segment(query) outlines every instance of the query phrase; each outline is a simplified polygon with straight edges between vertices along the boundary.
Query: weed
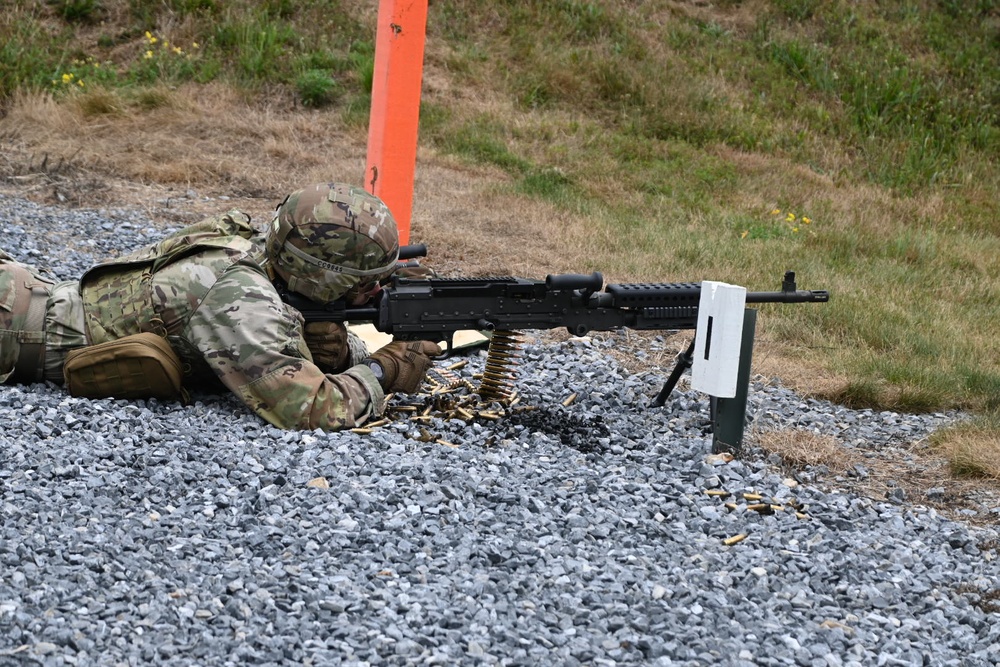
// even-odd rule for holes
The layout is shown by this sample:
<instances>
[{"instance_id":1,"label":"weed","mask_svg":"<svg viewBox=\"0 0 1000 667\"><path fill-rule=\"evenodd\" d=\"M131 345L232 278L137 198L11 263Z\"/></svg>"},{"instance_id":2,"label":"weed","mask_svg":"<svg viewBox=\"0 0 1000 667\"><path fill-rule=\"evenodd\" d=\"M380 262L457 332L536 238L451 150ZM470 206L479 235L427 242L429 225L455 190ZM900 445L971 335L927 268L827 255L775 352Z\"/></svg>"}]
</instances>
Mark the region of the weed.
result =
<instances>
[{"instance_id":1,"label":"weed","mask_svg":"<svg viewBox=\"0 0 1000 667\"><path fill-rule=\"evenodd\" d=\"M770 221L763 222L751 221L749 225L742 228L740 239L757 240L795 238L801 238L814 233L813 220L807 216L801 216L789 211L784 211L778 207L770 211ZM743 226L737 223L737 227Z\"/></svg>"},{"instance_id":2,"label":"weed","mask_svg":"<svg viewBox=\"0 0 1000 667\"><path fill-rule=\"evenodd\" d=\"M159 37L146 30L139 50L140 54L127 71L126 78L134 84L154 86L163 83L167 84L195 80L199 71L201 60L200 56L201 46L197 41L185 46L172 42L168 39Z\"/></svg>"},{"instance_id":3,"label":"weed","mask_svg":"<svg viewBox=\"0 0 1000 667\"><path fill-rule=\"evenodd\" d=\"M374 77L374 54L375 50L373 41L356 41L351 44L348 54L348 59L361 91L366 94L371 94Z\"/></svg>"},{"instance_id":4,"label":"weed","mask_svg":"<svg viewBox=\"0 0 1000 667\"><path fill-rule=\"evenodd\" d=\"M301 101L304 106L317 108L327 106L336 101L339 95L339 86L327 71L313 69L302 73L296 80L296 87Z\"/></svg>"},{"instance_id":5,"label":"weed","mask_svg":"<svg viewBox=\"0 0 1000 667\"><path fill-rule=\"evenodd\" d=\"M819 0L775 0L775 5L781 13L792 20L801 22L812 18L821 1Z\"/></svg>"},{"instance_id":6,"label":"weed","mask_svg":"<svg viewBox=\"0 0 1000 667\"><path fill-rule=\"evenodd\" d=\"M89 22L96 19L96 15L100 8L100 3L96 0L59 0L56 4L56 11L62 18L69 22Z\"/></svg>"},{"instance_id":7,"label":"weed","mask_svg":"<svg viewBox=\"0 0 1000 667\"><path fill-rule=\"evenodd\" d=\"M567 192L572 184L571 179L561 170L553 168L544 168L542 169L532 169L521 178L519 185L519 189L526 194L537 196L558 202L561 199L567 196Z\"/></svg>"}]
</instances>

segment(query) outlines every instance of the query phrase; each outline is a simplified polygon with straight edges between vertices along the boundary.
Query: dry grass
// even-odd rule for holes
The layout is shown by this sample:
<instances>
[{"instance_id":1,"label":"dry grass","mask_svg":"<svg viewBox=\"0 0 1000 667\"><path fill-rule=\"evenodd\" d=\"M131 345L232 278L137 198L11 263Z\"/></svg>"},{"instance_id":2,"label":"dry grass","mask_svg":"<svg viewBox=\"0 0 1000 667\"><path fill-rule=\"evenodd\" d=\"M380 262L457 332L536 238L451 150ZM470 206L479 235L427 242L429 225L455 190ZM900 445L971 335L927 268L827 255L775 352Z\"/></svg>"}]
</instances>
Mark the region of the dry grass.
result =
<instances>
[{"instance_id":1,"label":"dry grass","mask_svg":"<svg viewBox=\"0 0 1000 667\"><path fill-rule=\"evenodd\" d=\"M827 473L816 475L817 483L833 488L850 491L884 502L892 490L901 489L908 502L928 506L953 519L973 522L990 523L989 512L1000 505L1000 490L987 479L957 475L950 460L951 453L919 441L897 446L882 446L876 450L860 450L843 445L834 437L800 429L788 429L775 431L755 431L748 436L748 443L766 454L778 454L787 472L793 476L807 469L815 473L818 466L825 466Z\"/></svg>"},{"instance_id":2,"label":"dry grass","mask_svg":"<svg viewBox=\"0 0 1000 667\"><path fill-rule=\"evenodd\" d=\"M1000 434L959 428L938 432L933 440L935 450L949 460L951 471L954 475L991 481L1000 481Z\"/></svg>"},{"instance_id":3,"label":"dry grass","mask_svg":"<svg viewBox=\"0 0 1000 667\"><path fill-rule=\"evenodd\" d=\"M798 429L785 430L760 432L754 439L758 447L769 453L778 454L785 464L797 469L808 467L825 466L834 474L843 474L861 461L861 457L854 452L840 445L835 437Z\"/></svg>"},{"instance_id":4,"label":"dry grass","mask_svg":"<svg viewBox=\"0 0 1000 667\"><path fill-rule=\"evenodd\" d=\"M73 104L58 103L45 94L20 96L0 123L0 136L11 137L11 148L0 165L0 176L14 177L18 186L34 173L36 182L21 193L45 201L144 206L155 215L164 189L181 194L191 189L204 196L228 196L234 204L259 217L266 214L286 193L308 183L332 180L360 180L364 173L366 136L362 129L345 127L338 112L275 108L246 101L226 87L212 85L164 91L162 105L152 109L130 109L127 113L87 114L92 95L80 95ZM507 187L509 176L493 168L472 166L421 148L418 159L410 240L427 243L431 249L430 261L443 270L542 278L547 273L578 271L588 252L587 220L549 204L516 196ZM49 165L62 165L60 176L104 181L102 186L71 193L51 171L43 174L38 170L42 159ZM147 185L148 193L126 187L126 183Z\"/></svg>"}]
</instances>

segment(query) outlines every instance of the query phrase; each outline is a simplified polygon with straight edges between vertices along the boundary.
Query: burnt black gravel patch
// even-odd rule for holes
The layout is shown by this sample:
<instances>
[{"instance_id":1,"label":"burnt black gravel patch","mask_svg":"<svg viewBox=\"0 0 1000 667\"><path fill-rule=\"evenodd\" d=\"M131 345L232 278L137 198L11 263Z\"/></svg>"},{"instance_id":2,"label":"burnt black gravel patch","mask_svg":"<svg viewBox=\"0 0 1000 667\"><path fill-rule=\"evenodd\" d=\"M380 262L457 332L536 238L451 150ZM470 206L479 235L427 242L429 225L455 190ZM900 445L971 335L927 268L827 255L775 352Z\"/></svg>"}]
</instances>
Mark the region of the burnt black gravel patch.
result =
<instances>
[{"instance_id":1,"label":"burnt black gravel patch","mask_svg":"<svg viewBox=\"0 0 1000 667\"><path fill-rule=\"evenodd\" d=\"M558 440L563 445L585 453L591 453L599 451L610 443L611 432L601 415L576 415L564 409L543 406L535 409L523 411L514 411L503 420L498 428L509 427L501 433L503 438L517 437L520 431L526 429L533 433L543 433Z\"/></svg>"}]
</instances>

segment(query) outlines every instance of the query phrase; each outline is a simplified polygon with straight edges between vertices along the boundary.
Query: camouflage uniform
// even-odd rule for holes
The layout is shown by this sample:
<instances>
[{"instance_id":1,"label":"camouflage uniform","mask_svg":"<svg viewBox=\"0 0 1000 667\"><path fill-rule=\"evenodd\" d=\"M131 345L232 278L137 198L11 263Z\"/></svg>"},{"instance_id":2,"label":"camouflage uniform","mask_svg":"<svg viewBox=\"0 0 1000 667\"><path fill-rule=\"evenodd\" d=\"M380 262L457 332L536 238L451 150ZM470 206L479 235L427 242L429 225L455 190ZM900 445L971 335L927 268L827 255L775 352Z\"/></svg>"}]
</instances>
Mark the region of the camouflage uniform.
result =
<instances>
[{"instance_id":1,"label":"camouflage uniform","mask_svg":"<svg viewBox=\"0 0 1000 667\"><path fill-rule=\"evenodd\" d=\"M282 301L272 281L274 268L266 257L264 244L272 242L279 223L264 236L254 231L246 214L234 210L205 220L128 255L95 266L77 282L48 283L4 255L0 258L0 381L32 381L13 371L27 339L40 336L38 331L29 331L23 313L26 280L30 275L48 295L44 320L45 361L35 378L62 383L62 365L68 350L149 330L166 336L185 365L185 386L196 386L213 375L265 420L281 428L335 430L354 427L383 412L384 392L369 367L355 364L368 353L356 338L349 341L350 350L344 350L345 371L327 374L315 364L302 332L302 315ZM380 268L395 266L396 256L378 258ZM341 258L351 271L353 247ZM319 205L339 207L333 197ZM288 248L292 241L284 240L278 252ZM313 299L324 294L314 285ZM20 308L14 308L15 296L21 296ZM371 255L371 247L358 250ZM339 206L350 217L347 205Z\"/></svg>"}]
</instances>

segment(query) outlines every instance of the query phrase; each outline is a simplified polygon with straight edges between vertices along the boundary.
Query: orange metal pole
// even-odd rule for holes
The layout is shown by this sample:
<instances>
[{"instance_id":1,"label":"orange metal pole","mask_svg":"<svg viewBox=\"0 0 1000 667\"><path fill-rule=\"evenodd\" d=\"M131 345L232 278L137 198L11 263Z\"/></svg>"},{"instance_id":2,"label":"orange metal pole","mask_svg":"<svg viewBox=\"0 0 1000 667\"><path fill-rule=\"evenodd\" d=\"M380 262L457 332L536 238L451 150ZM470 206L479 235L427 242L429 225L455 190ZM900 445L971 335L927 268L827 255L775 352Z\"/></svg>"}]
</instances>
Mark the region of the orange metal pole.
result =
<instances>
[{"instance_id":1,"label":"orange metal pole","mask_svg":"<svg viewBox=\"0 0 1000 667\"><path fill-rule=\"evenodd\" d=\"M421 87L428 0L380 0L378 13L372 99L369 126L365 187L387 204L398 224L401 245L408 243L412 208Z\"/></svg>"}]
</instances>

